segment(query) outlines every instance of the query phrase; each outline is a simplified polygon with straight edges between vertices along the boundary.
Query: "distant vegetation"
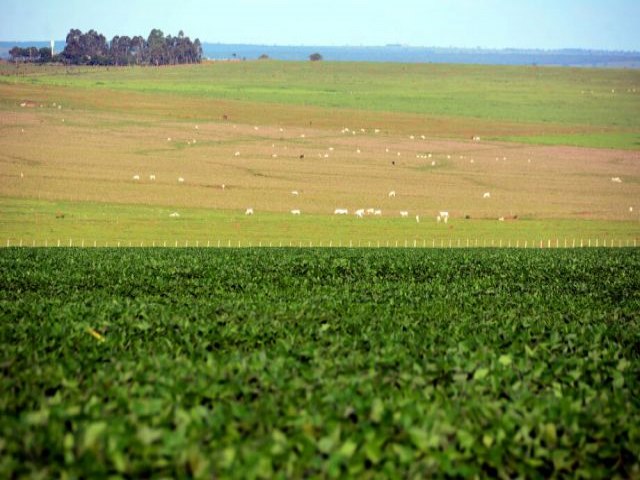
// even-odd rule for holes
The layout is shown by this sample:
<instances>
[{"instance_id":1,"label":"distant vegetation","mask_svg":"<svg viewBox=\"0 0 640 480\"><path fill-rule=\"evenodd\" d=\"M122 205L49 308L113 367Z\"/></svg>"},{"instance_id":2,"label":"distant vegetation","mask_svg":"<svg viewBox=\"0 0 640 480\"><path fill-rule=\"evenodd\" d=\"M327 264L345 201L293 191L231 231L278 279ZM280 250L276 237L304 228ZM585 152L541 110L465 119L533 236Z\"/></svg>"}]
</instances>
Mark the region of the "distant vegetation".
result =
<instances>
[{"instance_id":1,"label":"distant vegetation","mask_svg":"<svg viewBox=\"0 0 640 480\"><path fill-rule=\"evenodd\" d=\"M192 40L181 30L176 37L169 35L165 37L164 33L158 29L152 29L146 40L141 36L116 36L108 43L105 36L93 30L83 33L77 29L71 29L66 38L66 46L60 55L52 55L51 49L46 47L41 48L31 47L23 48L16 46L9 51L12 61L39 63L60 62L67 64L80 65L165 65L200 63L202 56L202 47L199 39Z\"/></svg>"},{"instance_id":2,"label":"distant vegetation","mask_svg":"<svg viewBox=\"0 0 640 480\"><path fill-rule=\"evenodd\" d=\"M309 60L312 61L319 61L323 59L322 55L319 53L314 53L309 56Z\"/></svg>"}]
</instances>

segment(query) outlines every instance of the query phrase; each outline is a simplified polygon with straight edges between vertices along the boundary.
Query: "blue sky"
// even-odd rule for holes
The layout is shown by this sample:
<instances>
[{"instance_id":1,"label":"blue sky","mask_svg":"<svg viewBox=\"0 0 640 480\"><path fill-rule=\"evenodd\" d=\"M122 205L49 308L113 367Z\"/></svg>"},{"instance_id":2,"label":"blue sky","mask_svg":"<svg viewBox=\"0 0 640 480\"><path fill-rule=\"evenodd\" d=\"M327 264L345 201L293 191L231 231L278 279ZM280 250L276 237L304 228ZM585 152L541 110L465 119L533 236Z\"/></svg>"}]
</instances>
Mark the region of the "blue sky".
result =
<instances>
[{"instance_id":1,"label":"blue sky","mask_svg":"<svg viewBox=\"0 0 640 480\"><path fill-rule=\"evenodd\" d=\"M197 37L204 42L292 45L382 45L391 43L418 46L505 48L577 48L623 50L640 50L640 0L348 0L226 0L0 0L0 40L13 41L64 39L70 28L95 29L110 39L115 35L147 35L152 28L160 28L166 34L176 34L181 29L193 39Z\"/></svg>"}]
</instances>

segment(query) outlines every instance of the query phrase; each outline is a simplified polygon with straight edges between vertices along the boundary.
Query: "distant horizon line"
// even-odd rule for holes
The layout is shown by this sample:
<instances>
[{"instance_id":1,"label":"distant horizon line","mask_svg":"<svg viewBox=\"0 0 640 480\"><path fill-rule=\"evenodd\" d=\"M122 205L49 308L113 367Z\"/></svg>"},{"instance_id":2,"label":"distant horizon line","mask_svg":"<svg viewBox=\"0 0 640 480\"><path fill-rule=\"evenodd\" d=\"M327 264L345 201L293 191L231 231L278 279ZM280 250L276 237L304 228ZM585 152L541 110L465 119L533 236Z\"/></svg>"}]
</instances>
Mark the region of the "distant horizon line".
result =
<instances>
[{"instance_id":1,"label":"distant horizon line","mask_svg":"<svg viewBox=\"0 0 640 480\"><path fill-rule=\"evenodd\" d=\"M627 50L623 49L589 48L587 47L555 47L551 48L537 47L488 47L484 46L466 47L457 46L417 45L400 43L370 44L342 44L338 45L308 44L251 43L245 43L210 41L200 40L201 44L237 46L250 46L281 47L286 48L290 47L329 48L399 48L422 49L458 50L479 51L520 51L555 52L572 51L614 53L633 53L640 54L640 48ZM6 40L0 39L0 43L48 43L52 39L42 40ZM54 43L66 43L65 39L54 39Z\"/></svg>"}]
</instances>

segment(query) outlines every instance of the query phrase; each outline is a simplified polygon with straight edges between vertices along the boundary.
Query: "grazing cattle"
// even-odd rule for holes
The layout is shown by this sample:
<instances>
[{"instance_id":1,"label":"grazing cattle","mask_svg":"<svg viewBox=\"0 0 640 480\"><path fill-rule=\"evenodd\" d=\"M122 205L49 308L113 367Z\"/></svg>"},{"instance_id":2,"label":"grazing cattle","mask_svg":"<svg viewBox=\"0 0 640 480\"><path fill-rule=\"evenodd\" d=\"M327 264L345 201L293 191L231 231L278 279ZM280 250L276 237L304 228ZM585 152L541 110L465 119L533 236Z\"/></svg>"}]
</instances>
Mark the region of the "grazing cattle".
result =
<instances>
[{"instance_id":1,"label":"grazing cattle","mask_svg":"<svg viewBox=\"0 0 640 480\"><path fill-rule=\"evenodd\" d=\"M178 177L178 182L180 183L184 183L184 181L185 181L183 177Z\"/></svg>"},{"instance_id":2,"label":"grazing cattle","mask_svg":"<svg viewBox=\"0 0 640 480\"><path fill-rule=\"evenodd\" d=\"M396 192L393 190L389 192L388 195L389 198L395 198L396 196Z\"/></svg>"},{"instance_id":3,"label":"grazing cattle","mask_svg":"<svg viewBox=\"0 0 640 480\"><path fill-rule=\"evenodd\" d=\"M305 158L304 154L300 154L299 157L300 159L304 159Z\"/></svg>"},{"instance_id":4,"label":"grazing cattle","mask_svg":"<svg viewBox=\"0 0 640 480\"><path fill-rule=\"evenodd\" d=\"M300 195L298 194L300 193L296 190L292 190L291 193L291 195L296 196Z\"/></svg>"},{"instance_id":5,"label":"grazing cattle","mask_svg":"<svg viewBox=\"0 0 640 480\"><path fill-rule=\"evenodd\" d=\"M357 154L360 154L361 152L362 151L358 148L356 151Z\"/></svg>"},{"instance_id":6,"label":"grazing cattle","mask_svg":"<svg viewBox=\"0 0 640 480\"><path fill-rule=\"evenodd\" d=\"M491 196L490 192L486 192L483 194L483 198L485 199L489 199Z\"/></svg>"},{"instance_id":7,"label":"grazing cattle","mask_svg":"<svg viewBox=\"0 0 640 480\"><path fill-rule=\"evenodd\" d=\"M277 158L278 156L278 155L274 153L274 154L271 155L272 158Z\"/></svg>"},{"instance_id":8,"label":"grazing cattle","mask_svg":"<svg viewBox=\"0 0 640 480\"><path fill-rule=\"evenodd\" d=\"M400 211L400 216L403 218L407 218L409 214L409 212L407 211Z\"/></svg>"},{"instance_id":9,"label":"grazing cattle","mask_svg":"<svg viewBox=\"0 0 640 480\"><path fill-rule=\"evenodd\" d=\"M334 214L337 215L348 215L349 212L348 209L347 209L338 208L334 210Z\"/></svg>"},{"instance_id":10,"label":"grazing cattle","mask_svg":"<svg viewBox=\"0 0 640 480\"><path fill-rule=\"evenodd\" d=\"M435 166L436 165L436 161L434 160L431 162L431 166Z\"/></svg>"},{"instance_id":11,"label":"grazing cattle","mask_svg":"<svg viewBox=\"0 0 640 480\"><path fill-rule=\"evenodd\" d=\"M498 218L498 221L504 222L505 220L506 219L502 216Z\"/></svg>"},{"instance_id":12,"label":"grazing cattle","mask_svg":"<svg viewBox=\"0 0 640 480\"><path fill-rule=\"evenodd\" d=\"M415 136L414 138L414 135L410 135L409 138L409 139L414 140Z\"/></svg>"},{"instance_id":13,"label":"grazing cattle","mask_svg":"<svg viewBox=\"0 0 640 480\"><path fill-rule=\"evenodd\" d=\"M479 141L481 140L480 136L473 136L472 139L472 141Z\"/></svg>"},{"instance_id":14,"label":"grazing cattle","mask_svg":"<svg viewBox=\"0 0 640 480\"><path fill-rule=\"evenodd\" d=\"M373 213L375 217L376 216L380 216L382 215L382 211L379 209L375 209Z\"/></svg>"},{"instance_id":15,"label":"grazing cattle","mask_svg":"<svg viewBox=\"0 0 640 480\"><path fill-rule=\"evenodd\" d=\"M374 213L375 209L373 208L368 208L366 211L367 214L369 215Z\"/></svg>"},{"instance_id":16,"label":"grazing cattle","mask_svg":"<svg viewBox=\"0 0 640 480\"><path fill-rule=\"evenodd\" d=\"M437 217L439 223L441 219L445 224L448 222L449 215L448 211L440 211Z\"/></svg>"},{"instance_id":17,"label":"grazing cattle","mask_svg":"<svg viewBox=\"0 0 640 480\"><path fill-rule=\"evenodd\" d=\"M151 181L155 181L156 180L156 176L154 174L150 174L149 176L149 180Z\"/></svg>"},{"instance_id":18,"label":"grazing cattle","mask_svg":"<svg viewBox=\"0 0 640 480\"><path fill-rule=\"evenodd\" d=\"M416 215L416 222L419 223L420 223L420 219L419 215Z\"/></svg>"},{"instance_id":19,"label":"grazing cattle","mask_svg":"<svg viewBox=\"0 0 640 480\"><path fill-rule=\"evenodd\" d=\"M225 184L221 184L221 189L224 191L226 187L226 185Z\"/></svg>"},{"instance_id":20,"label":"grazing cattle","mask_svg":"<svg viewBox=\"0 0 640 480\"><path fill-rule=\"evenodd\" d=\"M237 150L234 154L235 158L236 157L240 156L240 152L238 151Z\"/></svg>"},{"instance_id":21,"label":"grazing cattle","mask_svg":"<svg viewBox=\"0 0 640 480\"><path fill-rule=\"evenodd\" d=\"M611 181L615 183L622 183L622 181L620 177L611 177Z\"/></svg>"},{"instance_id":22,"label":"grazing cattle","mask_svg":"<svg viewBox=\"0 0 640 480\"><path fill-rule=\"evenodd\" d=\"M227 114L223 114L222 117L223 120L227 121L229 117L228 116Z\"/></svg>"},{"instance_id":23,"label":"grazing cattle","mask_svg":"<svg viewBox=\"0 0 640 480\"><path fill-rule=\"evenodd\" d=\"M356 209L355 215L361 218L364 216L365 212L365 210L363 209L358 209L357 211Z\"/></svg>"},{"instance_id":24,"label":"grazing cattle","mask_svg":"<svg viewBox=\"0 0 640 480\"><path fill-rule=\"evenodd\" d=\"M302 212L298 209L292 209L291 212L292 215L300 215L301 213Z\"/></svg>"},{"instance_id":25,"label":"grazing cattle","mask_svg":"<svg viewBox=\"0 0 640 480\"><path fill-rule=\"evenodd\" d=\"M633 212L633 208L631 205L629 208L629 212Z\"/></svg>"},{"instance_id":26,"label":"grazing cattle","mask_svg":"<svg viewBox=\"0 0 640 480\"><path fill-rule=\"evenodd\" d=\"M180 215L178 212L174 212L170 214L169 217L173 218L177 218L181 216Z\"/></svg>"},{"instance_id":27,"label":"grazing cattle","mask_svg":"<svg viewBox=\"0 0 640 480\"><path fill-rule=\"evenodd\" d=\"M245 215L253 215L254 213L254 212L253 208L247 208L245 212Z\"/></svg>"},{"instance_id":28,"label":"grazing cattle","mask_svg":"<svg viewBox=\"0 0 640 480\"><path fill-rule=\"evenodd\" d=\"M196 130L200 128L199 127L198 125L195 125L195 128Z\"/></svg>"},{"instance_id":29,"label":"grazing cattle","mask_svg":"<svg viewBox=\"0 0 640 480\"><path fill-rule=\"evenodd\" d=\"M376 134L380 132L380 130L376 128L375 130L374 128L374 133L376 133Z\"/></svg>"},{"instance_id":30,"label":"grazing cattle","mask_svg":"<svg viewBox=\"0 0 640 480\"><path fill-rule=\"evenodd\" d=\"M172 137L168 137L167 140L169 142L171 142L172 139L170 138Z\"/></svg>"},{"instance_id":31,"label":"grazing cattle","mask_svg":"<svg viewBox=\"0 0 640 480\"><path fill-rule=\"evenodd\" d=\"M138 175L134 175L133 178L134 181L138 181L140 180L140 176Z\"/></svg>"}]
</instances>

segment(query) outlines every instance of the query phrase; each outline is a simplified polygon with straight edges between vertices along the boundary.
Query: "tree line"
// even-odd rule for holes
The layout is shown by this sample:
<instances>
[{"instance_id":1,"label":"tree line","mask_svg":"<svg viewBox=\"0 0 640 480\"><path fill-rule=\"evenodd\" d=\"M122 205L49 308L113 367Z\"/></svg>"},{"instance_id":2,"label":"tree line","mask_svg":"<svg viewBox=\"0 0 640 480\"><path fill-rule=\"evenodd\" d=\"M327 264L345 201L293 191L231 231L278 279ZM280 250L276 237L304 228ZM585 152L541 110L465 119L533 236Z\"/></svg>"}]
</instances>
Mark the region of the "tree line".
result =
<instances>
[{"instance_id":1,"label":"tree line","mask_svg":"<svg viewBox=\"0 0 640 480\"><path fill-rule=\"evenodd\" d=\"M200 63L202 59L202 46L198 38L193 41L181 31L175 37L170 35L165 36L161 30L153 28L146 39L141 36L116 36L108 43L105 36L92 29L85 33L77 29L71 29L66 37L66 46L60 54L52 56L50 48L46 47L41 48L31 47L23 48L15 46L9 52L12 61L33 62L41 63L56 62L74 65L169 65L191 63Z\"/></svg>"}]
</instances>

